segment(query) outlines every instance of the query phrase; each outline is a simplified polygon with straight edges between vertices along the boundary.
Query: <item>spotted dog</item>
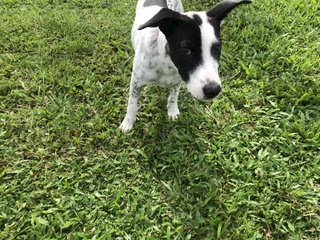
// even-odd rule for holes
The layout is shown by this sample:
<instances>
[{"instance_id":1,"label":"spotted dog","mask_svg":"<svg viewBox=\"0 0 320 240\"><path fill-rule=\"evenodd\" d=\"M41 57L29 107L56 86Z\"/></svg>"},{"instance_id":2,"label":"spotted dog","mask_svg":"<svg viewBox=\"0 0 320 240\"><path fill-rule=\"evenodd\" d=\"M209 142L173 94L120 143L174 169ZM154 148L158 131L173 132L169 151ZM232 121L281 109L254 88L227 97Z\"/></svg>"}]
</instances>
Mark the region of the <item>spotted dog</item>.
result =
<instances>
[{"instance_id":1,"label":"spotted dog","mask_svg":"<svg viewBox=\"0 0 320 240\"><path fill-rule=\"evenodd\" d=\"M179 116L178 98L181 81L185 83L189 92L196 98L202 100L208 100L217 96L221 90L221 83L218 71L218 62L221 52L220 28L222 21L232 9L241 4L252 2L248 0L225 0L219 3L209 10L200 12L188 12L184 13L182 4L180 0L138 0L135 20L132 29L132 43L135 51L127 111L126 115L119 128L125 133L131 130L136 119L138 108L138 96L141 87L150 83L162 86L168 86L171 88L167 104L168 115L170 119L174 120Z\"/></svg>"}]
</instances>

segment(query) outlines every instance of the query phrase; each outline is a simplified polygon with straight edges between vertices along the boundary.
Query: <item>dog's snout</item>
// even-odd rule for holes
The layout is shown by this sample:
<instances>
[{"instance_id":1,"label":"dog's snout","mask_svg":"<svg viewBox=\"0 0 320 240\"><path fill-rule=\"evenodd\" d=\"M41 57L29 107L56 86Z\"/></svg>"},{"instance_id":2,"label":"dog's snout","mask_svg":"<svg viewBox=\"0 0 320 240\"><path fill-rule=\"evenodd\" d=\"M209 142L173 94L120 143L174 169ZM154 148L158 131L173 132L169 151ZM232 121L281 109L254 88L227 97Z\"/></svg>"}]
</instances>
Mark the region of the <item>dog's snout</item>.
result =
<instances>
[{"instance_id":1,"label":"dog's snout","mask_svg":"<svg viewBox=\"0 0 320 240\"><path fill-rule=\"evenodd\" d=\"M204 95L206 99L211 99L217 96L221 91L221 86L218 84L214 82L210 82L209 84L205 85L203 89Z\"/></svg>"}]
</instances>

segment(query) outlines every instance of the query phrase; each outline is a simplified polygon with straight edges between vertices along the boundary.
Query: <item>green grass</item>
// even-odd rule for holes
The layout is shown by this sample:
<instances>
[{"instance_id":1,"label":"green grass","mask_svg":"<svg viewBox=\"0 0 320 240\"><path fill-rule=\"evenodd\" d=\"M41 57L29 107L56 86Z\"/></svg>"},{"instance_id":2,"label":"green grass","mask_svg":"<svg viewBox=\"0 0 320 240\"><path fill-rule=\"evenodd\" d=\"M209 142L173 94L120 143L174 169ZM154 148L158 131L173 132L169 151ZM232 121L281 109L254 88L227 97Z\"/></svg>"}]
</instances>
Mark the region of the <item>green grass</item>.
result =
<instances>
[{"instance_id":1,"label":"green grass","mask_svg":"<svg viewBox=\"0 0 320 240\"><path fill-rule=\"evenodd\" d=\"M125 113L133 53L130 42L130 27L134 16L135 0L73 0L69 1L55 0L2 0L0 6L0 239L233 239L320 239L320 233L320 64L319 19L320 1L295 0L255 1L249 6L243 6L229 15L222 32L224 42L220 70L223 81L223 95L209 103L197 102L183 87L180 97L181 117L175 122L170 122L166 115L166 101L168 90L155 87L147 87L141 94L139 117L132 133L124 135L117 129ZM205 0L184 1L186 10L204 10L213 5L215 1Z\"/></svg>"}]
</instances>

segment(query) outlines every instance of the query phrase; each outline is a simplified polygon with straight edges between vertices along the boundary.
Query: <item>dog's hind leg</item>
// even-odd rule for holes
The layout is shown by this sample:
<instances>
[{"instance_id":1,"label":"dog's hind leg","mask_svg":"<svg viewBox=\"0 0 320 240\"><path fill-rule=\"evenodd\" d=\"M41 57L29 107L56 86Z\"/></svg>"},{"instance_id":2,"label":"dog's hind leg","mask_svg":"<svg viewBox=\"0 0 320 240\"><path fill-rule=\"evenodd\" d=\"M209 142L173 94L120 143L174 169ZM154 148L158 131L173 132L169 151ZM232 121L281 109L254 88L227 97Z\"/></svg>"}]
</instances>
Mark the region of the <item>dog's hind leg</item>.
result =
<instances>
[{"instance_id":1,"label":"dog's hind leg","mask_svg":"<svg viewBox=\"0 0 320 240\"><path fill-rule=\"evenodd\" d=\"M134 122L135 122L138 109L138 98L140 87L136 78L134 75L135 74L132 74L130 87L128 104L127 109L126 115L120 126L120 128L122 131L123 132L128 132L132 129Z\"/></svg>"},{"instance_id":2,"label":"dog's hind leg","mask_svg":"<svg viewBox=\"0 0 320 240\"><path fill-rule=\"evenodd\" d=\"M171 120L176 120L179 114L180 114L178 106L178 99L180 88L180 84L179 84L171 87L171 91L169 96L168 98L167 107L168 111L168 115Z\"/></svg>"}]
</instances>

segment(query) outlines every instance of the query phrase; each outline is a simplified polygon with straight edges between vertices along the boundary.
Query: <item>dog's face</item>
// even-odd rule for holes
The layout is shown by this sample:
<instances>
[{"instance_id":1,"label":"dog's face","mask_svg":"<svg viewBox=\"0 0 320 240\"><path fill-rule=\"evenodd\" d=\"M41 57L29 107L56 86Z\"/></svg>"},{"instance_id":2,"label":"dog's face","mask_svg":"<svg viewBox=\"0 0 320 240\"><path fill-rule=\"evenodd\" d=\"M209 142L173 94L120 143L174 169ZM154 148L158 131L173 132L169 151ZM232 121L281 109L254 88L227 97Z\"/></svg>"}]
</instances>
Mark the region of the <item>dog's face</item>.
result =
<instances>
[{"instance_id":1,"label":"dog's face","mask_svg":"<svg viewBox=\"0 0 320 240\"><path fill-rule=\"evenodd\" d=\"M138 29L143 29L147 27L159 27L166 37L168 44L170 58L175 65L184 82L186 83L188 90L195 98L202 100L207 100L215 97L221 92L221 83L218 72L218 62L221 52L220 29L221 22L226 15L234 8L241 3L248 3L251 1L245 0L228 0L222 2L206 12L190 12L182 14L166 8L161 9L156 15Z\"/></svg>"},{"instance_id":2,"label":"dog's face","mask_svg":"<svg viewBox=\"0 0 320 240\"><path fill-rule=\"evenodd\" d=\"M213 98L219 94L221 90L221 84L218 72L218 61L221 53L220 30L219 26L215 21L211 21L204 11L199 13L186 13L187 20L182 23L176 24L175 29L167 38L169 46L171 59L177 68L183 80L187 85L188 91L195 97L199 99L204 100Z\"/></svg>"}]
</instances>

